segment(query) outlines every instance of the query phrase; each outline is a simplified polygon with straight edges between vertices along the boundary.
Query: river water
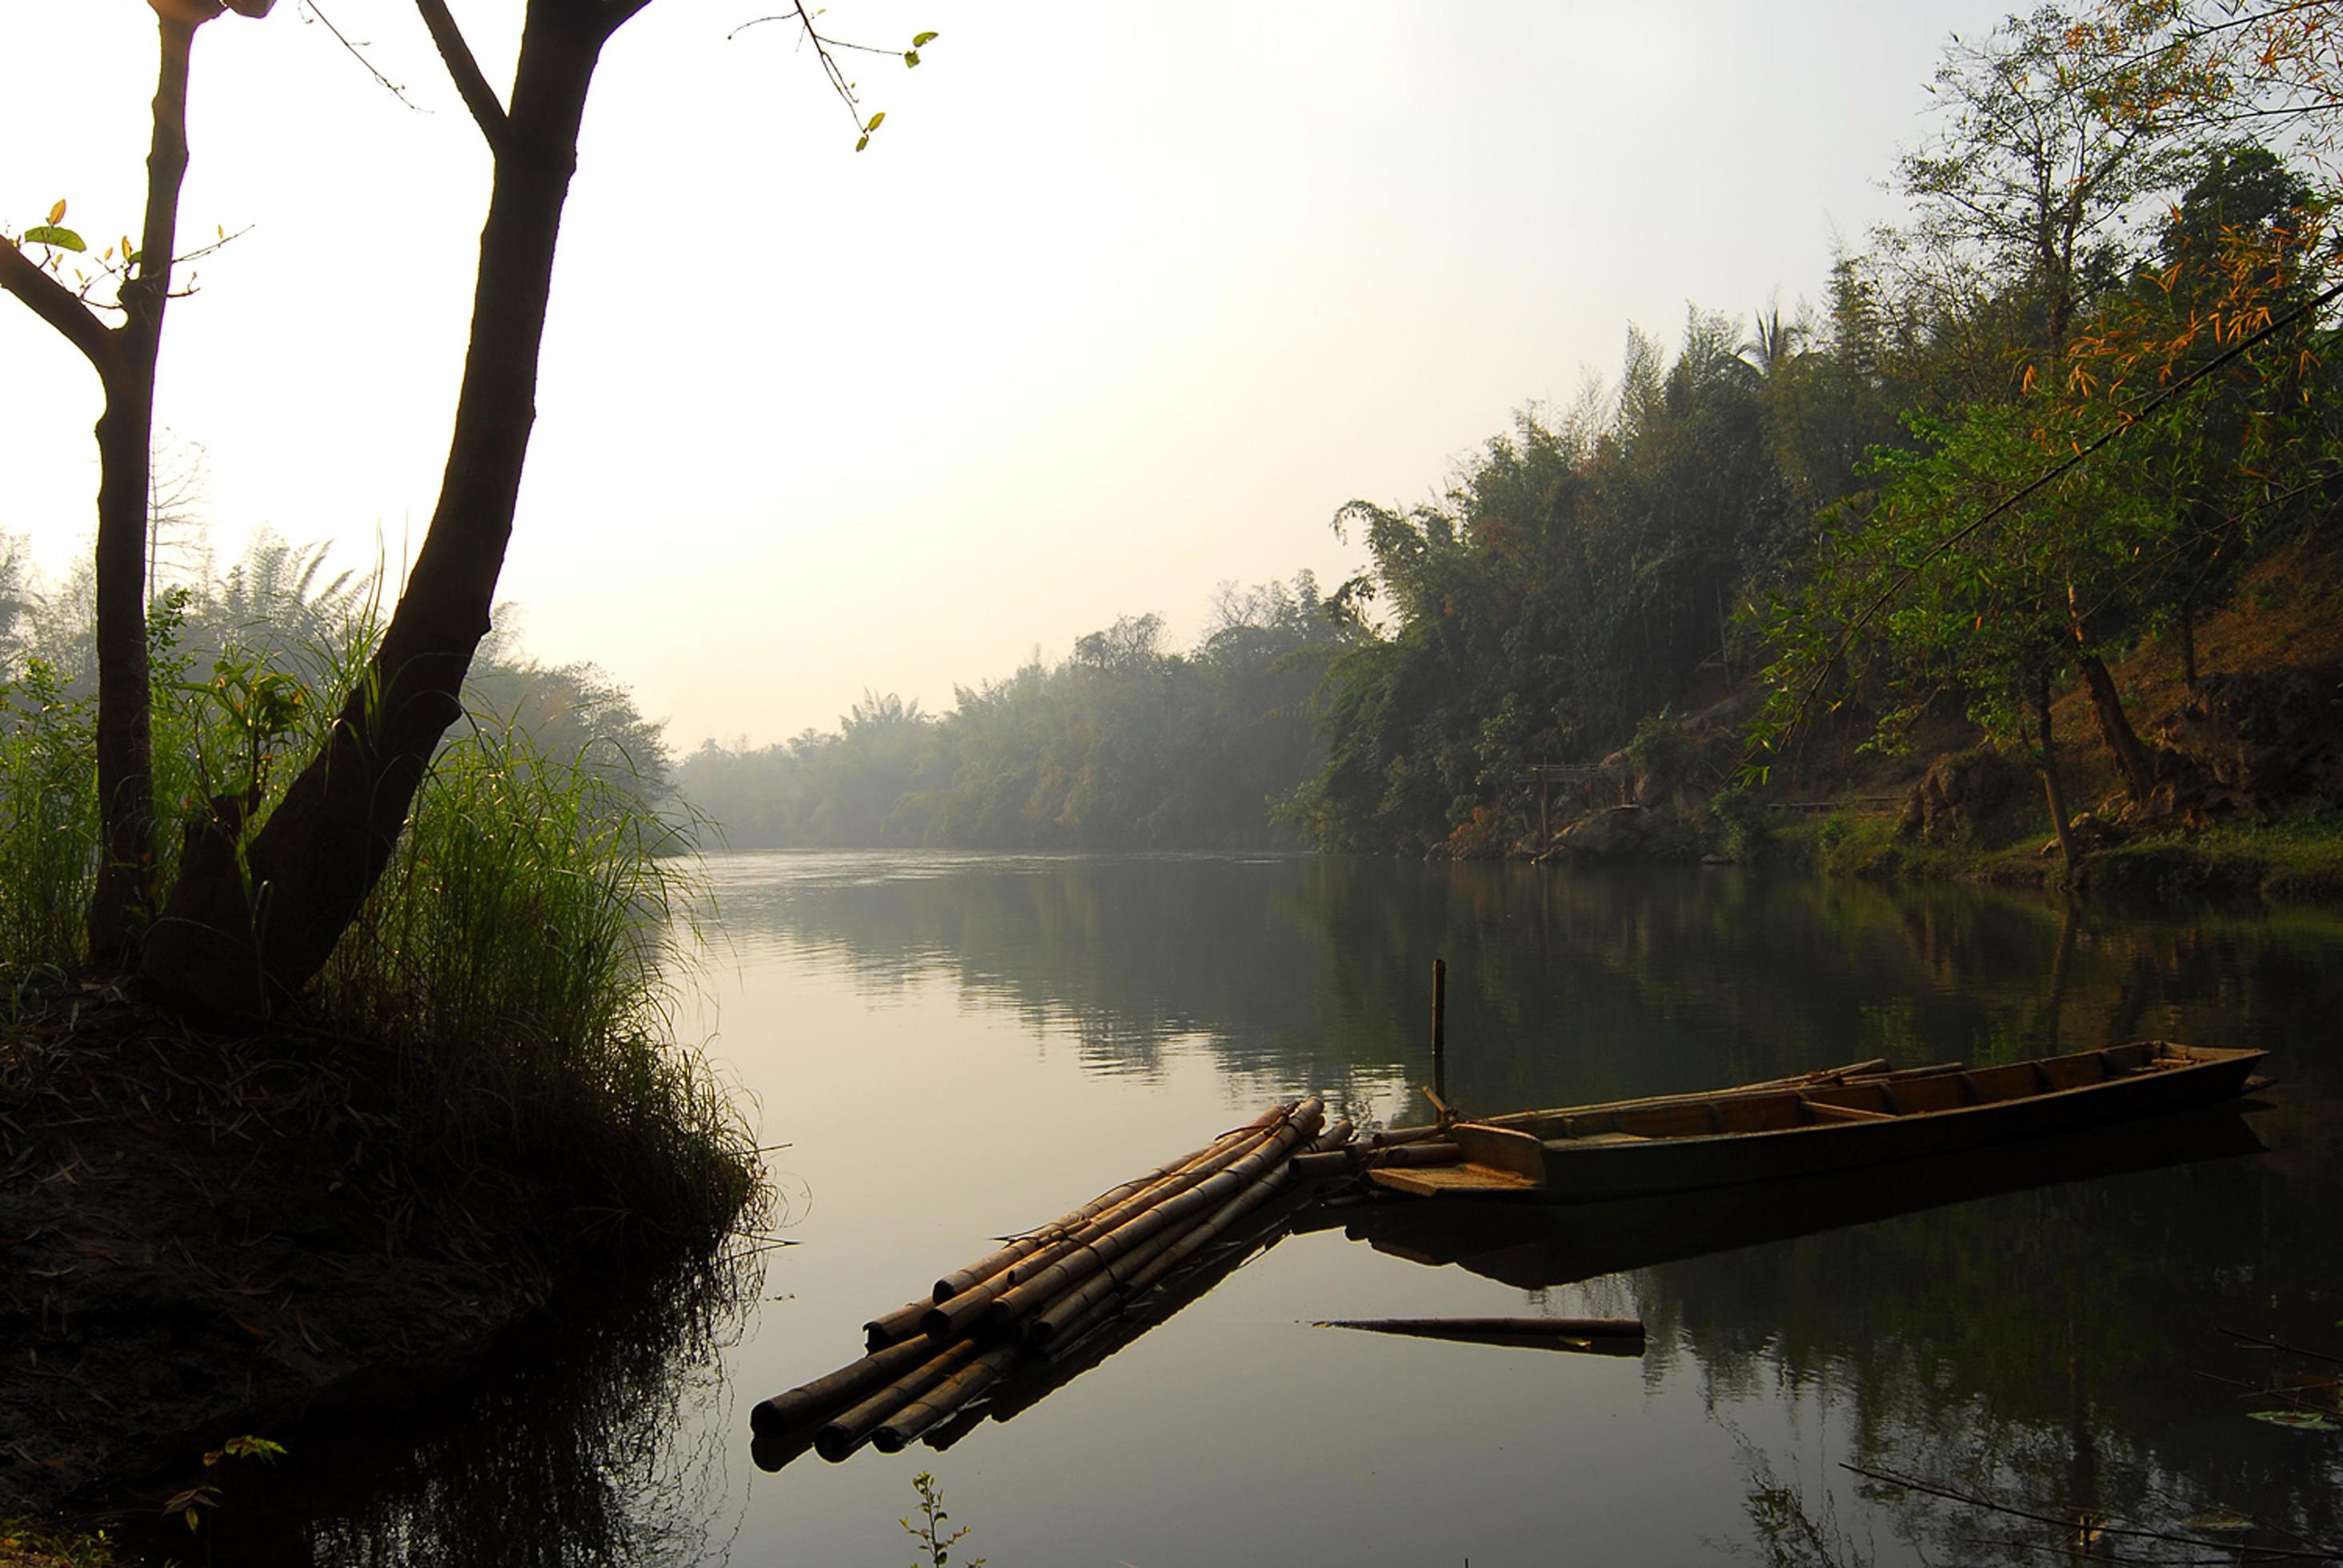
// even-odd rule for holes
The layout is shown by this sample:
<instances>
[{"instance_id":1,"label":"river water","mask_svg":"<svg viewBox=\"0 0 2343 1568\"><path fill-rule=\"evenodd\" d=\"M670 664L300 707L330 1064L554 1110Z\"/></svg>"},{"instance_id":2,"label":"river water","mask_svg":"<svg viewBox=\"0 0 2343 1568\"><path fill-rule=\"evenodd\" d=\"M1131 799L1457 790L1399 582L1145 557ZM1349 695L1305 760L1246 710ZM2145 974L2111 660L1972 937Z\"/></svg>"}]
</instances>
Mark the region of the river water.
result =
<instances>
[{"instance_id":1,"label":"river water","mask_svg":"<svg viewBox=\"0 0 2343 1568\"><path fill-rule=\"evenodd\" d=\"M901 1564L917 1554L899 1523L930 1472L950 1513L953 1563L1054 1564L2040 1562L2072 1544L2073 1530L1928 1496L1845 1467L1920 1480L2056 1521L2087 1513L2204 1533L2247 1515L2274 1542L2343 1543L2343 1434L2262 1418L2335 1402L2333 1364L2245 1346L2226 1330L2343 1355L2343 920L2332 914L2126 917L1967 889L1887 890L1729 870L1439 866L1295 857L978 858L939 854L737 854L710 860L728 945L684 1015L753 1108L780 1201L752 1303L651 1336L665 1361L611 1378L608 1419L567 1490L496 1492L498 1514L533 1544L494 1559ZM2268 1049L2278 1085L2258 1110L2128 1131L2045 1161L2031 1155L1952 1175L1940 1191L1865 1178L1835 1193L1614 1217L1598 1237L1565 1216L1487 1233L1336 1225L1281 1239L1167 1321L1008 1420L977 1423L946 1450L751 1463L747 1412L756 1401L851 1360L861 1323L989 1248L1210 1137L1282 1095L1322 1091L1331 1106L1391 1122L1422 1120L1432 965L1447 960L1451 1099L1467 1111L1500 1111L1729 1084L1883 1055L1906 1065L1962 1057L1973 1063L2158 1037ZM1310 1326L1315 1319L1627 1312L1647 1321L1641 1360L1391 1338ZM429 1462L479 1468L491 1436L427 1462L402 1502L319 1523L320 1554L345 1562L417 1558L468 1493ZM572 1400L507 1391L482 1396L560 1449L550 1404ZM2227 1560L2205 1549L2108 1537L2132 1558Z\"/></svg>"}]
</instances>

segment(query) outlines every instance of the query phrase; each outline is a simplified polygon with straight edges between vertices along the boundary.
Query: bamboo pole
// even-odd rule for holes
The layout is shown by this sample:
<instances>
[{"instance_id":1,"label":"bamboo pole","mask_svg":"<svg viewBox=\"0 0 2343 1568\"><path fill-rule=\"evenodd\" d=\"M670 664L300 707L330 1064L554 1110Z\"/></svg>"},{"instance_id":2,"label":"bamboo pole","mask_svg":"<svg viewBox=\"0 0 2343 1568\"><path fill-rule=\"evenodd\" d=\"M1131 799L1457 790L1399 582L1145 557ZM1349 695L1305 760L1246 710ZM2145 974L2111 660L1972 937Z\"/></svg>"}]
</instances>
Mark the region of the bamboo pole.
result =
<instances>
[{"instance_id":1,"label":"bamboo pole","mask_svg":"<svg viewBox=\"0 0 2343 1568\"><path fill-rule=\"evenodd\" d=\"M1370 1155L1370 1164L1386 1167L1424 1166L1460 1163L1463 1159L1462 1146L1453 1141L1429 1140L1378 1149Z\"/></svg>"},{"instance_id":2,"label":"bamboo pole","mask_svg":"<svg viewBox=\"0 0 2343 1568\"><path fill-rule=\"evenodd\" d=\"M1853 1078L1924 1076L1959 1070L1959 1063L1938 1064L1891 1073L1886 1060L1876 1058L1843 1066L1715 1091L1675 1093L1606 1102L1510 1112L1473 1120L1480 1125L1516 1128L1566 1115L1584 1115L1725 1099L1810 1087ZM1382 1130L1370 1141L1379 1150L1442 1138L1444 1130L1434 1124Z\"/></svg>"},{"instance_id":3,"label":"bamboo pole","mask_svg":"<svg viewBox=\"0 0 2343 1568\"><path fill-rule=\"evenodd\" d=\"M1433 967L1432 1050L1434 1100L1443 1116L1446 1115L1445 1048L1444 1018L1447 967L1444 959L1435 957Z\"/></svg>"},{"instance_id":4,"label":"bamboo pole","mask_svg":"<svg viewBox=\"0 0 2343 1568\"><path fill-rule=\"evenodd\" d=\"M1252 1157L1263 1146L1288 1138L1307 1116L1309 1128L1301 1136L1313 1135L1323 1109L1314 1098L1282 1115L1282 1126L1248 1132L1245 1137L1101 1213L1079 1231L1036 1251L985 1281L960 1292L929 1311L922 1321L930 1338L949 1340L961 1336L991 1314L990 1309L1002 1296L1049 1271L1065 1259L1170 1201L1175 1201L1221 1171Z\"/></svg>"},{"instance_id":5,"label":"bamboo pole","mask_svg":"<svg viewBox=\"0 0 2343 1568\"><path fill-rule=\"evenodd\" d=\"M950 1380L983 1352L971 1342L960 1342L937 1352L930 1345L930 1356L914 1369L824 1425L815 1438L815 1447L824 1459L832 1462L841 1462L872 1436L880 1425L899 1410Z\"/></svg>"},{"instance_id":6,"label":"bamboo pole","mask_svg":"<svg viewBox=\"0 0 2343 1568\"><path fill-rule=\"evenodd\" d=\"M1042 1310L1027 1324L1027 1340L1040 1347L1066 1342L1078 1339L1140 1295L1242 1217L1278 1194L1292 1179L1294 1161L1288 1160L1241 1191L1192 1226L1165 1237Z\"/></svg>"},{"instance_id":7,"label":"bamboo pole","mask_svg":"<svg viewBox=\"0 0 2343 1568\"><path fill-rule=\"evenodd\" d=\"M988 1331L1001 1332L1028 1312L1042 1309L1070 1288L1118 1257L1165 1231L1214 1207L1285 1159L1295 1146L1316 1135L1323 1103L1314 1098L1304 1101L1285 1127L1272 1134L1260 1148L1191 1189L1153 1206L1122 1224L1082 1242L1039 1271L1003 1291L988 1305L983 1321Z\"/></svg>"},{"instance_id":8,"label":"bamboo pole","mask_svg":"<svg viewBox=\"0 0 2343 1568\"><path fill-rule=\"evenodd\" d=\"M1019 1353L1015 1346L1002 1345L975 1357L930 1392L905 1404L874 1430L873 1441L881 1452L896 1453L923 1432L950 1416L1000 1381L1011 1370Z\"/></svg>"},{"instance_id":9,"label":"bamboo pole","mask_svg":"<svg viewBox=\"0 0 2343 1568\"><path fill-rule=\"evenodd\" d=\"M1276 1104L1245 1124L1223 1133L1206 1145L1130 1181L1120 1184L1050 1223L1025 1233L976 1262L936 1281L932 1301L939 1305L960 1292L990 1278L1138 1193L1199 1163L1236 1141L1272 1125L1300 1102L1296 1099Z\"/></svg>"},{"instance_id":10,"label":"bamboo pole","mask_svg":"<svg viewBox=\"0 0 2343 1568\"><path fill-rule=\"evenodd\" d=\"M922 1297L862 1324L867 1350L875 1352L924 1333L922 1319L931 1302Z\"/></svg>"},{"instance_id":11,"label":"bamboo pole","mask_svg":"<svg viewBox=\"0 0 2343 1568\"><path fill-rule=\"evenodd\" d=\"M830 1373L758 1403L751 1411L751 1430L759 1434L778 1434L812 1422L846 1405L869 1390L885 1384L934 1353L935 1346L920 1342L910 1342L873 1352Z\"/></svg>"}]
</instances>

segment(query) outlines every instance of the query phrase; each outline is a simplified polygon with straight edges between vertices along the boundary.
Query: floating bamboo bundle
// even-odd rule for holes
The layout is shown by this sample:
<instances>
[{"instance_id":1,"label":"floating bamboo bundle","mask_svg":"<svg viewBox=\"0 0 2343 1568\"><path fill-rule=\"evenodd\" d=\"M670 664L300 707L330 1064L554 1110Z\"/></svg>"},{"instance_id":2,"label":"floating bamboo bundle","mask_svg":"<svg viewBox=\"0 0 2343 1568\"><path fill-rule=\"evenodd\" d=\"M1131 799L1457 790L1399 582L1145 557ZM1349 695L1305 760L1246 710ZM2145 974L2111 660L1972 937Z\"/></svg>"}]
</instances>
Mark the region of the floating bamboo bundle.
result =
<instances>
[{"instance_id":1,"label":"floating bamboo bundle","mask_svg":"<svg viewBox=\"0 0 2343 1568\"><path fill-rule=\"evenodd\" d=\"M870 1352L854 1362L759 1404L751 1412L760 1462L785 1463L809 1445L835 1462L869 1442L890 1452L948 1419L1010 1373L1028 1349L1070 1344L1103 1322L1245 1214L1301 1181L1350 1161L1353 1131L1346 1121L1325 1128L1323 1102L1314 1097L1279 1105L1197 1150L1118 1187L936 1282L932 1300L911 1302L863 1325ZM1320 1161L1297 1174L1296 1155Z\"/></svg>"}]
</instances>

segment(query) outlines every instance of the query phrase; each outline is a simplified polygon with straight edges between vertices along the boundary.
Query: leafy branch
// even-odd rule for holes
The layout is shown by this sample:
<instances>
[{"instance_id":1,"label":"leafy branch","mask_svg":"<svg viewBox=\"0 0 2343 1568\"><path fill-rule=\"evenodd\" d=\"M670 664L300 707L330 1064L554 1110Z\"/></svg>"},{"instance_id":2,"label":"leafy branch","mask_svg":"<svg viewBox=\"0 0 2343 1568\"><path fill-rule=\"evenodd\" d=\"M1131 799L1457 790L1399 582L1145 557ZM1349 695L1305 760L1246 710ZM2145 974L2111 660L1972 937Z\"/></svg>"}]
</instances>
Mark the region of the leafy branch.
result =
<instances>
[{"instance_id":1,"label":"leafy branch","mask_svg":"<svg viewBox=\"0 0 2343 1568\"><path fill-rule=\"evenodd\" d=\"M821 32L814 21L825 9L818 6L809 11L803 0L796 0L789 11L754 18L737 26L725 35L729 40L755 26L774 22L793 22L798 25L799 46L810 45L832 89L852 117L858 132L855 151L864 150L887 116L883 109L864 117L858 92L859 84L849 76L838 55L844 51L900 57L907 68L916 68L921 62L920 51L940 35L933 30L921 30L901 49L845 41Z\"/></svg>"}]
</instances>

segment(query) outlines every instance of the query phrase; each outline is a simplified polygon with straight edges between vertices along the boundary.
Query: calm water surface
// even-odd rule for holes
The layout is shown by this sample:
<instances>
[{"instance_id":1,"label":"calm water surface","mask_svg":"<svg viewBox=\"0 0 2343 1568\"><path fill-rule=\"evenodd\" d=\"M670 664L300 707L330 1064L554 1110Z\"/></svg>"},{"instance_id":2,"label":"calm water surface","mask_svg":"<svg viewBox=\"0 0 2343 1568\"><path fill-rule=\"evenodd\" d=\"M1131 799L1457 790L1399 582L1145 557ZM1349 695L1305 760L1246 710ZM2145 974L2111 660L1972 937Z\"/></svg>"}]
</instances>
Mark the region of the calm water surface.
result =
<instances>
[{"instance_id":1,"label":"calm water surface","mask_svg":"<svg viewBox=\"0 0 2343 1568\"><path fill-rule=\"evenodd\" d=\"M538 1547L679 1562L902 1563L914 1473L932 1471L972 1554L1002 1568L1237 1562L1455 1564L2043 1561L2047 1533L2006 1520L1879 1486L1841 1465L1899 1472L2056 1515L2078 1503L2163 1522L2237 1510L2330 1543L2343 1538L2343 1436L2259 1422L2238 1386L2309 1366L2237 1349L2225 1327L2343 1353L2342 919L2306 914L2134 920L1961 889L1898 892L1683 869L1621 872L1262 858L1012 859L952 856L740 854L710 862L729 950L712 961L695 1029L747 1092L785 1203L755 1303L709 1361L626 1382L638 1413L591 1467L593 1539ZM1420 1120L1431 960L1450 960L1451 1098L1479 1111L1709 1087L1866 1057L1992 1061L2157 1036L2272 1050L2269 1108L2181 1146L2127 1132L2107 1158L2145 1166L1573 1281L1574 1264L1608 1267L1564 1229L1519 1236L1352 1239L1340 1227L1286 1237L1171 1320L1008 1422L986 1422L950 1448L757 1472L748 1452L748 1407L859 1353L859 1324L1018 1231L1204 1140L1279 1096L1313 1088L1355 1116ZM1314 1318L1534 1313L1639 1313L1653 1332L1641 1362L1383 1338L1307 1327ZM409 1556L379 1523L325 1531L353 1559ZM1658 1232L1636 1221L1611 1241L1614 1266ZM1760 1207L1735 1238L1797 1229Z\"/></svg>"}]
</instances>

